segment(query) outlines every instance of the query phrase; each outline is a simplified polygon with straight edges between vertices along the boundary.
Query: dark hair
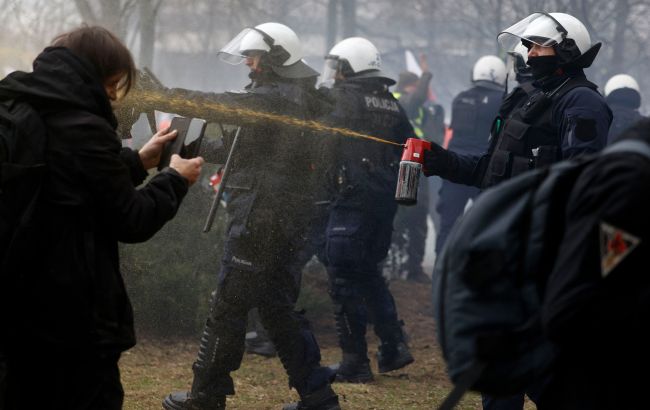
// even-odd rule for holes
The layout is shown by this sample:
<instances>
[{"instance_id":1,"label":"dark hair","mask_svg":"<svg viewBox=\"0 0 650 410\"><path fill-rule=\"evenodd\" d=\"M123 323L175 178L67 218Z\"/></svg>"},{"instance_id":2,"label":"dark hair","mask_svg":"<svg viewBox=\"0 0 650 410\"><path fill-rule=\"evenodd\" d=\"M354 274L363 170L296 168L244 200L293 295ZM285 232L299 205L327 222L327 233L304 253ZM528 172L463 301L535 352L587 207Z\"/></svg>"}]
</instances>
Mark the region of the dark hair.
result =
<instances>
[{"instance_id":1,"label":"dark hair","mask_svg":"<svg viewBox=\"0 0 650 410\"><path fill-rule=\"evenodd\" d=\"M135 83L136 73L135 63L129 50L117 36L105 28L97 26L84 26L59 35L54 38L51 45L57 47L65 47L71 50L74 54L87 60L92 64L102 81L121 73L125 74L125 81L120 86L126 95Z\"/></svg>"}]
</instances>

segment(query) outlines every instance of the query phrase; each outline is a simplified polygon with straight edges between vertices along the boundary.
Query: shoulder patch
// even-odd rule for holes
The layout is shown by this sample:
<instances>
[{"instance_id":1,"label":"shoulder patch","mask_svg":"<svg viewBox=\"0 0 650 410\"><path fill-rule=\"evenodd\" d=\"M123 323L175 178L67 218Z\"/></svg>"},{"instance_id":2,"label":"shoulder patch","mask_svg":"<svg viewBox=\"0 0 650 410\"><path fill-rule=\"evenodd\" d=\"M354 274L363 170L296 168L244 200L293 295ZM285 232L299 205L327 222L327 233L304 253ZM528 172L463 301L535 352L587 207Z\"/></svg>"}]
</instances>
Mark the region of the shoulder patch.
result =
<instances>
[{"instance_id":1,"label":"shoulder patch","mask_svg":"<svg viewBox=\"0 0 650 410\"><path fill-rule=\"evenodd\" d=\"M601 276L605 278L638 246L641 241L640 238L636 237L621 229L609 224L602 222L600 225L600 243L601 265Z\"/></svg>"}]
</instances>

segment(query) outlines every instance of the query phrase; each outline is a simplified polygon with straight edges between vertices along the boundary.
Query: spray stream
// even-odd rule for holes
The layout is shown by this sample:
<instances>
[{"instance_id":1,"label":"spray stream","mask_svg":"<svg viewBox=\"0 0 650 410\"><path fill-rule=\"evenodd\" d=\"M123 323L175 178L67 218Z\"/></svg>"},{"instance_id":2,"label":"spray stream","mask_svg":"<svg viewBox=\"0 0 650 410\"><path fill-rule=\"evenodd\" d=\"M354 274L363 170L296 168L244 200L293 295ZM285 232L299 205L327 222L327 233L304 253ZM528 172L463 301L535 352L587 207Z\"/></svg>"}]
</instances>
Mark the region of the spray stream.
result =
<instances>
[{"instance_id":1,"label":"spray stream","mask_svg":"<svg viewBox=\"0 0 650 410\"><path fill-rule=\"evenodd\" d=\"M328 126L313 120L304 120L289 116L258 111L237 106L228 105L188 93L189 97L182 97L167 93L149 90L133 90L120 104L116 113L118 120L129 122L126 118L131 117L135 113L157 110L171 112L190 117L201 118L209 122L238 123L245 122L249 123L274 122L294 127L305 128L318 132L336 134L347 137L356 138L402 147L402 144L371 136L348 129Z\"/></svg>"}]
</instances>

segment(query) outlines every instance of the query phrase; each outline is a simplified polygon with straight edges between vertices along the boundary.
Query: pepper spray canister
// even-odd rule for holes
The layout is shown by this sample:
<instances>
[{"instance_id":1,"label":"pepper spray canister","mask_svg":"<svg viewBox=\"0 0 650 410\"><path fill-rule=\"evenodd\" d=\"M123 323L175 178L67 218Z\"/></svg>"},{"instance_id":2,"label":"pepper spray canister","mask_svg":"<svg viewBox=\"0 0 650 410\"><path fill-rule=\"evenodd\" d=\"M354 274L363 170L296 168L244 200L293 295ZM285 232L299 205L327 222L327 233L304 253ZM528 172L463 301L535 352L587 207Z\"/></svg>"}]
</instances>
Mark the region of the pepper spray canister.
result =
<instances>
[{"instance_id":1,"label":"pepper spray canister","mask_svg":"<svg viewBox=\"0 0 650 410\"><path fill-rule=\"evenodd\" d=\"M424 150L431 150L431 142L415 138L408 138L400 162L398 178L395 199L400 203L404 205L413 205L417 203L418 186L424 158Z\"/></svg>"}]
</instances>

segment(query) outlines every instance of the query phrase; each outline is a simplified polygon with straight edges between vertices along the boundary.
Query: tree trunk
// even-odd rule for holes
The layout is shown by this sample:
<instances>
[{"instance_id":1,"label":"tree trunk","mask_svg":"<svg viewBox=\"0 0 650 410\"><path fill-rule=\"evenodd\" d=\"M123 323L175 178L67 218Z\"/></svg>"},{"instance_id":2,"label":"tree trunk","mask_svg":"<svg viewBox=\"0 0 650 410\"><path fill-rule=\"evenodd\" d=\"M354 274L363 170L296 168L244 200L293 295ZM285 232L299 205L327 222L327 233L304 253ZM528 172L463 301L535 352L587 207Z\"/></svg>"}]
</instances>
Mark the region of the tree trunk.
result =
<instances>
[{"instance_id":1,"label":"tree trunk","mask_svg":"<svg viewBox=\"0 0 650 410\"><path fill-rule=\"evenodd\" d=\"M356 0L341 0L342 10L343 35L345 38L355 36L357 27L356 20Z\"/></svg>"},{"instance_id":2,"label":"tree trunk","mask_svg":"<svg viewBox=\"0 0 650 410\"><path fill-rule=\"evenodd\" d=\"M612 73L622 73L625 62L625 43L626 45L625 37L629 14L630 14L630 6L628 0L620 0L616 2L616 11L615 18L614 35L612 41L612 48L611 61L609 66Z\"/></svg>"},{"instance_id":3,"label":"tree trunk","mask_svg":"<svg viewBox=\"0 0 650 410\"><path fill-rule=\"evenodd\" d=\"M139 7L140 29L140 40L139 65L142 67L146 67L153 69L156 29L156 17L160 1L156 0L139 0Z\"/></svg>"},{"instance_id":4,"label":"tree trunk","mask_svg":"<svg viewBox=\"0 0 650 410\"><path fill-rule=\"evenodd\" d=\"M329 51L335 43L337 38L338 18L338 6L339 0L328 0L327 17L327 22L326 39L325 50Z\"/></svg>"}]
</instances>

